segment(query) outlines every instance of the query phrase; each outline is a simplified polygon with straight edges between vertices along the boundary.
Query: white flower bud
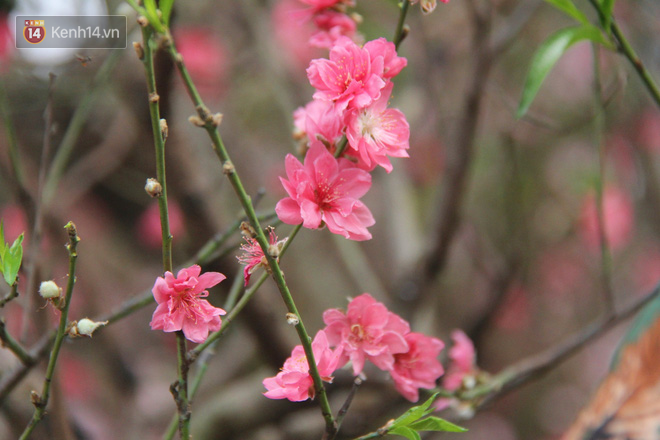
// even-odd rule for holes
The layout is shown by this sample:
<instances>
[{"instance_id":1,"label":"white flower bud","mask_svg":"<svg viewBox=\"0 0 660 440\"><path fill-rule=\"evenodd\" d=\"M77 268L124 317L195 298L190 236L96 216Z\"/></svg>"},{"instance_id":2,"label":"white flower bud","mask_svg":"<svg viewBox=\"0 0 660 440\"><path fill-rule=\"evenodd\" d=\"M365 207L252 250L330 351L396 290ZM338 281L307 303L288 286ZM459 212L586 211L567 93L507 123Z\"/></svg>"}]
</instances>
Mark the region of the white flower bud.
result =
<instances>
[{"instance_id":1,"label":"white flower bud","mask_svg":"<svg viewBox=\"0 0 660 440\"><path fill-rule=\"evenodd\" d=\"M298 325L300 321L297 315L293 313L287 313L286 316L287 323L290 325Z\"/></svg>"},{"instance_id":2,"label":"white flower bud","mask_svg":"<svg viewBox=\"0 0 660 440\"><path fill-rule=\"evenodd\" d=\"M55 282L51 280L52 281L45 281L41 283L39 290L39 294L45 299L52 299L61 297L62 290Z\"/></svg>"},{"instance_id":3,"label":"white flower bud","mask_svg":"<svg viewBox=\"0 0 660 440\"><path fill-rule=\"evenodd\" d=\"M102 326L107 325L108 321L96 322L86 318L80 320L74 325L70 331L70 334L80 336L87 336L91 337L94 331L98 328Z\"/></svg>"},{"instance_id":4,"label":"white flower bud","mask_svg":"<svg viewBox=\"0 0 660 440\"><path fill-rule=\"evenodd\" d=\"M161 197L163 189L162 186L156 179L152 178L148 178L145 185L145 191L153 198Z\"/></svg>"}]
</instances>

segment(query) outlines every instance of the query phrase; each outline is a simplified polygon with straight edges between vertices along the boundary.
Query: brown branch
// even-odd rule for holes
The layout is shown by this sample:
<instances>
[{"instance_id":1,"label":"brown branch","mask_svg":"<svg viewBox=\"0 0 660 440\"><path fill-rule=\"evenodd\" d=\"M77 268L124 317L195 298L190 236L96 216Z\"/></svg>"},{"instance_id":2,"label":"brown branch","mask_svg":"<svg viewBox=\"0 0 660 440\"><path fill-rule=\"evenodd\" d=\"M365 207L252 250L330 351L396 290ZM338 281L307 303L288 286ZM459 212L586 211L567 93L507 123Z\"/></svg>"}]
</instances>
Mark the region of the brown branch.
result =
<instances>
[{"instance_id":1,"label":"brown branch","mask_svg":"<svg viewBox=\"0 0 660 440\"><path fill-rule=\"evenodd\" d=\"M592 323L576 334L569 337L559 345L550 348L536 355L526 358L507 368L493 377L491 381L466 393L462 394L461 398L469 400L474 399L480 399L476 408L480 409L510 392L534 380L539 379L576 353L586 345L626 319L634 315L646 305L660 296L660 282L654 289L646 295L637 299L616 313L605 316Z\"/></svg>"}]
</instances>

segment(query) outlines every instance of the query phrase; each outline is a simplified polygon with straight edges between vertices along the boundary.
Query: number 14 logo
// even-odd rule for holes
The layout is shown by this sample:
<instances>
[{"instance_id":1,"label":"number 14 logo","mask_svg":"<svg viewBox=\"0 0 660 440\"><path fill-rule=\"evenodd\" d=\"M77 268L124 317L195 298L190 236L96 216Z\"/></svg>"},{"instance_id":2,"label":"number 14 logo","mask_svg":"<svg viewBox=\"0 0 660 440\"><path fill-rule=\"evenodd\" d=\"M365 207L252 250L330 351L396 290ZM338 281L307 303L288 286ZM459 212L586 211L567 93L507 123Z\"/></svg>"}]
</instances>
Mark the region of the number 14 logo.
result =
<instances>
[{"instance_id":1,"label":"number 14 logo","mask_svg":"<svg viewBox=\"0 0 660 440\"><path fill-rule=\"evenodd\" d=\"M46 35L46 31L43 20L25 20L23 34L25 40L32 44L37 44L44 40Z\"/></svg>"}]
</instances>

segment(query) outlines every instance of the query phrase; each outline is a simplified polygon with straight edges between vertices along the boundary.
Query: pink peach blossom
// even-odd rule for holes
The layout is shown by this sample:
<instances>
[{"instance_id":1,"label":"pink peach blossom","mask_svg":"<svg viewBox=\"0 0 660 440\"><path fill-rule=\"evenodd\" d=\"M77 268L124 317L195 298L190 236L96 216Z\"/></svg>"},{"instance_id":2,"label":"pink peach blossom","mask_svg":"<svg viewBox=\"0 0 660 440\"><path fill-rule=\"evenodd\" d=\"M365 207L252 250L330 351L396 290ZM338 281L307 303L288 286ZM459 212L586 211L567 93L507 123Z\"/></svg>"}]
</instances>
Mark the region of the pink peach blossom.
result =
<instances>
[{"instance_id":1,"label":"pink peach blossom","mask_svg":"<svg viewBox=\"0 0 660 440\"><path fill-rule=\"evenodd\" d=\"M452 391L461 387L464 377L474 372L476 365L476 357L474 345L468 336L462 330L454 330L451 334L453 345L449 352L449 356L450 364L443 381L443 386L448 390Z\"/></svg>"},{"instance_id":2,"label":"pink peach blossom","mask_svg":"<svg viewBox=\"0 0 660 440\"><path fill-rule=\"evenodd\" d=\"M223 274L216 272L208 272L200 275L202 269L197 264L187 268L181 269L176 277L169 271L165 272L164 277L158 277L152 289L152 293L158 305L154 312L150 325L153 330L161 329L165 332L170 332L182 330L188 340L198 343L203 342L207 338L210 331L218 331L222 325L220 316L226 313L223 309L212 306L208 301L202 298L209 296L207 289L216 285L226 278Z\"/></svg>"},{"instance_id":3,"label":"pink peach blossom","mask_svg":"<svg viewBox=\"0 0 660 440\"><path fill-rule=\"evenodd\" d=\"M339 115L335 112L333 104L327 101L313 100L304 107L300 107L294 113L294 125L296 130L296 134L301 136L306 135L309 140L317 139L333 147L342 136L343 122Z\"/></svg>"},{"instance_id":4,"label":"pink peach blossom","mask_svg":"<svg viewBox=\"0 0 660 440\"><path fill-rule=\"evenodd\" d=\"M311 85L317 89L313 96L314 98L334 102L337 113L341 113L349 106L359 108L367 106L380 97L381 91L386 84L384 77L384 56L378 56L373 58L368 50L360 47L349 38L341 36L337 39L334 46L330 49L329 59L318 59L312 60L307 70L307 74Z\"/></svg>"},{"instance_id":5,"label":"pink peach blossom","mask_svg":"<svg viewBox=\"0 0 660 440\"><path fill-rule=\"evenodd\" d=\"M367 292L350 301L346 313L338 309L329 309L324 312L323 319L326 325L325 330L331 345L342 348L342 357L340 361L340 366L351 360L354 374L358 375L363 369L367 358L379 368L387 371L393 368L396 354L405 353L410 349L404 335L410 332L409 324L397 315L389 311L382 303L378 302Z\"/></svg>"},{"instance_id":6,"label":"pink peach blossom","mask_svg":"<svg viewBox=\"0 0 660 440\"><path fill-rule=\"evenodd\" d=\"M410 132L408 123L403 113L396 109L387 109L388 102L392 89L392 83L389 83L382 91L381 97L375 101L370 106L360 109L353 109L348 112L346 119L346 134L350 148L348 154L357 156L359 166L370 171L378 165L382 166L387 172L391 172L393 168L388 157L408 157L409 139Z\"/></svg>"},{"instance_id":7,"label":"pink peach blossom","mask_svg":"<svg viewBox=\"0 0 660 440\"><path fill-rule=\"evenodd\" d=\"M437 358L444 347L444 343L440 340L420 333L411 333L404 335L409 348L407 352L394 355L394 364L390 372L396 388L406 399L415 402L419 399L419 388L431 389L435 387L437 379L445 372Z\"/></svg>"},{"instance_id":8,"label":"pink peach blossom","mask_svg":"<svg viewBox=\"0 0 660 440\"><path fill-rule=\"evenodd\" d=\"M372 60L382 57L383 61L383 78L390 79L399 74L402 69L407 65L407 58L397 56L396 46L382 37L375 40L370 41L365 44L363 48L369 53Z\"/></svg>"},{"instance_id":9,"label":"pink peach blossom","mask_svg":"<svg viewBox=\"0 0 660 440\"><path fill-rule=\"evenodd\" d=\"M315 391L312 377L309 373L309 364L302 345L298 345L293 349L292 354L285 362L280 372L276 376L263 379L263 385L268 391L263 394L267 397L273 399L287 399L291 401L303 401L314 397ZM316 335L312 343L312 348L319 373L322 379L327 382L333 382L332 374L337 368L340 353L341 349L333 351L330 347L325 332L321 330Z\"/></svg>"},{"instance_id":10,"label":"pink peach blossom","mask_svg":"<svg viewBox=\"0 0 660 440\"><path fill-rule=\"evenodd\" d=\"M256 239L251 237L245 237L246 243L241 245L241 249L244 253L237 257L239 263L245 265L244 272L244 285L247 286L249 282L252 273L259 267L265 267L268 265L267 260L261 247ZM272 248L277 249L278 245L286 243L286 239L278 242L278 239L273 228L270 228L269 237L269 243Z\"/></svg>"},{"instance_id":11,"label":"pink peach blossom","mask_svg":"<svg viewBox=\"0 0 660 440\"><path fill-rule=\"evenodd\" d=\"M311 46L330 49L341 36L344 36L353 39L357 31L357 24L353 19L344 13L329 9L317 13L313 18L313 22L317 30L310 38L309 43Z\"/></svg>"},{"instance_id":12,"label":"pink peach blossom","mask_svg":"<svg viewBox=\"0 0 660 440\"><path fill-rule=\"evenodd\" d=\"M633 210L632 203L628 194L617 187L611 186L604 189L602 205L605 234L605 238L610 249L617 250L625 246L630 240L634 225ZM583 203L580 221L580 230L584 241L590 249L598 249L600 245L600 238L595 195L591 193L588 194Z\"/></svg>"},{"instance_id":13,"label":"pink peach blossom","mask_svg":"<svg viewBox=\"0 0 660 440\"><path fill-rule=\"evenodd\" d=\"M287 155L285 163L288 180L280 178L283 185L289 196L279 201L276 206L276 213L283 222L289 224L303 224L305 228L316 229L325 224L331 232L342 235L347 238L360 241L370 239L371 235L366 228L375 223L371 212L359 199L367 192L371 185L371 176L365 171L358 168L347 159L335 159L320 141L313 140L304 160L304 165L291 154Z\"/></svg>"}]
</instances>

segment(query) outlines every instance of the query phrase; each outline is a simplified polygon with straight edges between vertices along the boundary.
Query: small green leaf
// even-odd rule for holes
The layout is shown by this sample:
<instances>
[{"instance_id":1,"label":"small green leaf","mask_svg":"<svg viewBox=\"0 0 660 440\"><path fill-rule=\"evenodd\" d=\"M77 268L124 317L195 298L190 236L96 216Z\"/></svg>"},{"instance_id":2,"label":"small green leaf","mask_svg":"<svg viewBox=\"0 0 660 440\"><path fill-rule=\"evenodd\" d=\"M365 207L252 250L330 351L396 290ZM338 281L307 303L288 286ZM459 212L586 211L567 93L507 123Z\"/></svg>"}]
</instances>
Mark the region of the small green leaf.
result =
<instances>
[{"instance_id":1,"label":"small green leaf","mask_svg":"<svg viewBox=\"0 0 660 440\"><path fill-rule=\"evenodd\" d=\"M2 270L4 279L10 286L13 285L16 280L22 261L23 251L22 247L23 235L22 233L14 242L10 248L4 248L4 254L2 260Z\"/></svg>"},{"instance_id":2,"label":"small green leaf","mask_svg":"<svg viewBox=\"0 0 660 440\"><path fill-rule=\"evenodd\" d=\"M393 427L402 426L407 426L432 412L433 411L428 409L438 396L439 395L436 393L430 398L422 404L411 408L402 415L395 420L392 424Z\"/></svg>"},{"instance_id":3,"label":"small green leaf","mask_svg":"<svg viewBox=\"0 0 660 440\"><path fill-rule=\"evenodd\" d=\"M424 419L416 421L409 425L409 427L417 431L432 431L455 432L465 432L468 430L464 428L447 421L441 418L433 416L431 416Z\"/></svg>"},{"instance_id":4,"label":"small green leaf","mask_svg":"<svg viewBox=\"0 0 660 440\"><path fill-rule=\"evenodd\" d=\"M162 33L166 30L159 18L156 5L155 0L144 0L144 4L147 18L149 22L156 32Z\"/></svg>"},{"instance_id":5,"label":"small green leaf","mask_svg":"<svg viewBox=\"0 0 660 440\"><path fill-rule=\"evenodd\" d=\"M555 33L545 40L534 55L525 83L521 100L517 113L517 118L524 116L539 90L547 75L562 55L574 44L581 41L588 40L602 44L609 48L611 45L603 36L600 30L592 25L584 25L582 26L572 27L563 29Z\"/></svg>"},{"instance_id":6,"label":"small green leaf","mask_svg":"<svg viewBox=\"0 0 660 440\"><path fill-rule=\"evenodd\" d=\"M399 435L405 437L410 440L421 440L421 436L413 429L403 426L399 426L388 430L388 434Z\"/></svg>"},{"instance_id":7,"label":"small green leaf","mask_svg":"<svg viewBox=\"0 0 660 440\"><path fill-rule=\"evenodd\" d=\"M589 21L585 14L577 8L571 0L544 0L549 3L561 11L583 24L589 24Z\"/></svg>"},{"instance_id":8,"label":"small green leaf","mask_svg":"<svg viewBox=\"0 0 660 440\"><path fill-rule=\"evenodd\" d=\"M159 4L162 15L162 19L165 25L165 26L169 26L170 18L174 1L175 0L161 0Z\"/></svg>"}]
</instances>

